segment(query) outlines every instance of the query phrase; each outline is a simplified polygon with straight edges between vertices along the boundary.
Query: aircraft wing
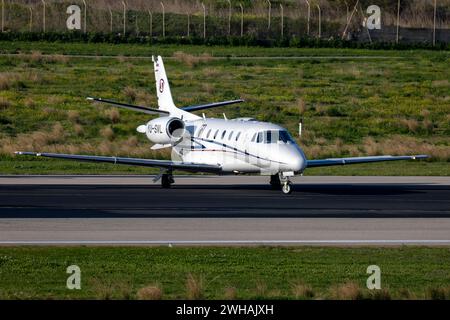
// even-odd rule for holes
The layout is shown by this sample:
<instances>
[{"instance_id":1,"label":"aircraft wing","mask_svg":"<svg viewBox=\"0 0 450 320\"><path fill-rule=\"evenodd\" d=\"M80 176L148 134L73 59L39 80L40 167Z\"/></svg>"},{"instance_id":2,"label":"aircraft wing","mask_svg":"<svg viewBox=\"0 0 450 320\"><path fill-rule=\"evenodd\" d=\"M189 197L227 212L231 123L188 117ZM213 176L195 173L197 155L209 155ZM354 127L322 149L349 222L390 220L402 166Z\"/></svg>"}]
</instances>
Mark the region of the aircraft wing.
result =
<instances>
[{"instance_id":1,"label":"aircraft wing","mask_svg":"<svg viewBox=\"0 0 450 320\"><path fill-rule=\"evenodd\" d=\"M72 160L93 162L97 162L117 164L122 164L140 166L154 167L172 170L179 170L193 172L203 172L220 173L222 169L220 165L215 165L192 163L172 161L165 160L143 159L135 158L113 157L101 156L79 155L65 154L47 153L25 152L15 152L16 155L22 155L39 156L51 158L65 159Z\"/></svg>"},{"instance_id":2,"label":"aircraft wing","mask_svg":"<svg viewBox=\"0 0 450 320\"><path fill-rule=\"evenodd\" d=\"M399 156L392 156L388 155L386 156L378 156L360 157L338 158L333 158L317 160L307 160L307 168L313 167L330 166L341 165L354 164L374 162L392 161L401 160L409 160L424 159L429 157L426 155Z\"/></svg>"}]
</instances>

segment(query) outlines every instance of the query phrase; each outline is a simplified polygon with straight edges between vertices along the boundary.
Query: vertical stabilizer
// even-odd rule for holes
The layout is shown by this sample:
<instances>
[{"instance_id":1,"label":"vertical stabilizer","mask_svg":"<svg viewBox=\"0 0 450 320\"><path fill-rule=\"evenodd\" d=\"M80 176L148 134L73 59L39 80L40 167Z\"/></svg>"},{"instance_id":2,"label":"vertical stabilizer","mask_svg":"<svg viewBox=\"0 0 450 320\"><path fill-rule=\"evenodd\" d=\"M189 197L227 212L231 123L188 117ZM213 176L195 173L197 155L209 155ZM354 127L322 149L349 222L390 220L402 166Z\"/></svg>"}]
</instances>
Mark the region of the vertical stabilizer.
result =
<instances>
[{"instance_id":1,"label":"vertical stabilizer","mask_svg":"<svg viewBox=\"0 0 450 320\"><path fill-rule=\"evenodd\" d=\"M163 61L160 55L156 58L152 55L152 59L154 63L154 68L156 84L156 89L158 101L158 105L159 109L164 111L168 111L172 117L177 117L186 120L193 120L200 119L200 117L189 112L183 110L176 107L173 101L171 92Z\"/></svg>"},{"instance_id":2,"label":"vertical stabilizer","mask_svg":"<svg viewBox=\"0 0 450 320\"><path fill-rule=\"evenodd\" d=\"M159 109L173 113L177 109L173 101L169 84L164 66L163 60L160 55L156 59L153 57L155 77L156 83L156 87L158 102Z\"/></svg>"}]
</instances>

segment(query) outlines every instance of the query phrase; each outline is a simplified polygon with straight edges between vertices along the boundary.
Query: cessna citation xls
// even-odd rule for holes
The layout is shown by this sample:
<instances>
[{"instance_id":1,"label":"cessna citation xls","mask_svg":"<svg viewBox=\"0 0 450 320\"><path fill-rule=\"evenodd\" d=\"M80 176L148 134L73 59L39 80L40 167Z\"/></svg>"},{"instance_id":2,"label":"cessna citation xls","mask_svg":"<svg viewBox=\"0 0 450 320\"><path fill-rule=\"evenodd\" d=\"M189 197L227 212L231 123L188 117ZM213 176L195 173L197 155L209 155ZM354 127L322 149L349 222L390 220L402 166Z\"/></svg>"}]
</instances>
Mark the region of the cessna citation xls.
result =
<instances>
[{"instance_id":1,"label":"cessna citation xls","mask_svg":"<svg viewBox=\"0 0 450 320\"><path fill-rule=\"evenodd\" d=\"M219 174L260 174L270 176L270 184L286 194L291 192L290 177L302 173L306 168L315 167L399 160L422 159L427 155L401 156L382 156L338 158L315 160L308 160L302 150L285 129L272 123L260 122L250 118L226 119L216 119L196 115L190 112L243 102L243 99L177 108L173 101L162 58L153 58L159 109L137 106L96 98L88 98L88 100L107 103L131 110L160 116L136 128L138 132L146 135L149 140L155 144L150 149L172 148L172 161L162 160L83 155L25 152L15 152L19 155L30 155L84 161L89 161L140 166L156 167L161 170L159 175L154 178L154 182L161 180L162 188L169 188L174 181L172 174L173 170L192 172L205 172Z\"/></svg>"}]
</instances>

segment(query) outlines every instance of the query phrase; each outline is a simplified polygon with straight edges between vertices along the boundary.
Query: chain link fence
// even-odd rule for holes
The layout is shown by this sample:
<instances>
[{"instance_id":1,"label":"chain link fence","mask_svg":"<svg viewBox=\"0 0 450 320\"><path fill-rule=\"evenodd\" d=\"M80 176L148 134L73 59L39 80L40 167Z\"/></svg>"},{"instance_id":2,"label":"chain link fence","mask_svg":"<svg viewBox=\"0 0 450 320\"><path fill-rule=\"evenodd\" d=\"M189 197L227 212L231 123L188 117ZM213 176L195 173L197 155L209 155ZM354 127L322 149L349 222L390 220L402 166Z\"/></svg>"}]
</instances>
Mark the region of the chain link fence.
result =
<instances>
[{"instance_id":1,"label":"chain link fence","mask_svg":"<svg viewBox=\"0 0 450 320\"><path fill-rule=\"evenodd\" d=\"M304 0L257 0L253 1L209 0L202 1L186 0L129 0L125 1L119 0L1 0L1 31L19 33L55 33L82 32L158 38L171 37L197 38L218 37L252 37L258 39L286 39L299 38L343 39L361 42L431 43L450 43L450 0Z\"/></svg>"}]
</instances>

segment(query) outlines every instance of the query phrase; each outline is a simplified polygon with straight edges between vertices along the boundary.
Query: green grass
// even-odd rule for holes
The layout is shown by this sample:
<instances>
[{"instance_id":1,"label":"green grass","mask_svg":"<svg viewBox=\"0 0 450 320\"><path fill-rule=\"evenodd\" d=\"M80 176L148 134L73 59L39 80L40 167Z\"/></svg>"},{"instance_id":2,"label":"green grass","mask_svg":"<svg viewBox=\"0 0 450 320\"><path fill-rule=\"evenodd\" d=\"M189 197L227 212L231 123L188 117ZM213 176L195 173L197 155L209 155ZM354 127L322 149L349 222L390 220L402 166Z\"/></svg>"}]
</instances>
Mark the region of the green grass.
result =
<instances>
[{"instance_id":1,"label":"green grass","mask_svg":"<svg viewBox=\"0 0 450 320\"><path fill-rule=\"evenodd\" d=\"M429 51L381 51L338 49L317 49L198 46L159 46L32 42L0 42L0 53L41 51L48 54L111 55L118 57L104 59L54 56L44 57L38 54L10 56L0 56L0 174L31 173L144 173L155 172L144 168L130 168L91 164L77 164L60 161L33 161L25 157L11 158L12 151L20 150L115 155L168 159L168 152L152 152L146 138L135 131L137 126L149 120L148 116L121 110L118 117L113 117L109 106L93 106L84 99L91 95L155 107L154 79L151 61L147 59L131 59L124 56L148 56L157 52L170 58L176 50L195 55L207 53L213 56L306 56L308 59L206 59L193 66L175 58L165 62L175 101L180 106L242 97L246 100L245 104L206 110L206 117L221 117L224 111L229 118L250 116L282 125L295 135L299 118L304 118L304 135L298 140L309 159L378 154L411 154L424 153L433 156L427 163L379 164L311 170L305 174L339 174L448 175L450 155L450 53ZM381 56L385 58L358 58L340 59L336 56ZM112 128L112 135L104 133L106 128Z\"/></svg>"},{"instance_id":2,"label":"green grass","mask_svg":"<svg viewBox=\"0 0 450 320\"><path fill-rule=\"evenodd\" d=\"M376 264L381 268L381 283L393 298L402 298L402 292L408 290L411 298L430 298L430 289L448 288L450 284L450 250L445 248L407 247L383 248L283 247L256 247L252 248L224 247L169 248L165 247L142 248L130 247L2 247L0 251L0 298L11 299L57 298L66 299L105 298L106 292L113 298L134 297L138 289L151 284L158 284L162 287L164 299L181 299L186 297L185 285L188 274L204 279L204 297L208 299L223 299L225 287L235 287L237 299L270 298L293 298L292 285L302 283L311 286L317 297L329 298L332 286L352 282L365 289L367 276L366 270L369 265ZM81 290L66 290L66 267L74 264L81 268Z\"/></svg>"},{"instance_id":3,"label":"green grass","mask_svg":"<svg viewBox=\"0 0 450 320\"><path fill-rule=\"evenodd\" d=\"M148 57L154 54L165 56L170 56L177 51L187 51L193 54L201 54L207 52L214 56L222 57L257 56L322 56L351 56L355 55L366 56L381 56L402 57L420 54L424 56L430 54L435 55L435 52L426 50L407 50L403 51L387 50L382 50L335 48L272 48L254 47L212 46L198 45L194 46L182 45L152 45L130 44L88 43L76 43L50 42L0 41L0 53L30 53L38 50L45 54L93 55L106 56L113 56L120 55L127 56Z\"/></svg>"}]
</instances>

